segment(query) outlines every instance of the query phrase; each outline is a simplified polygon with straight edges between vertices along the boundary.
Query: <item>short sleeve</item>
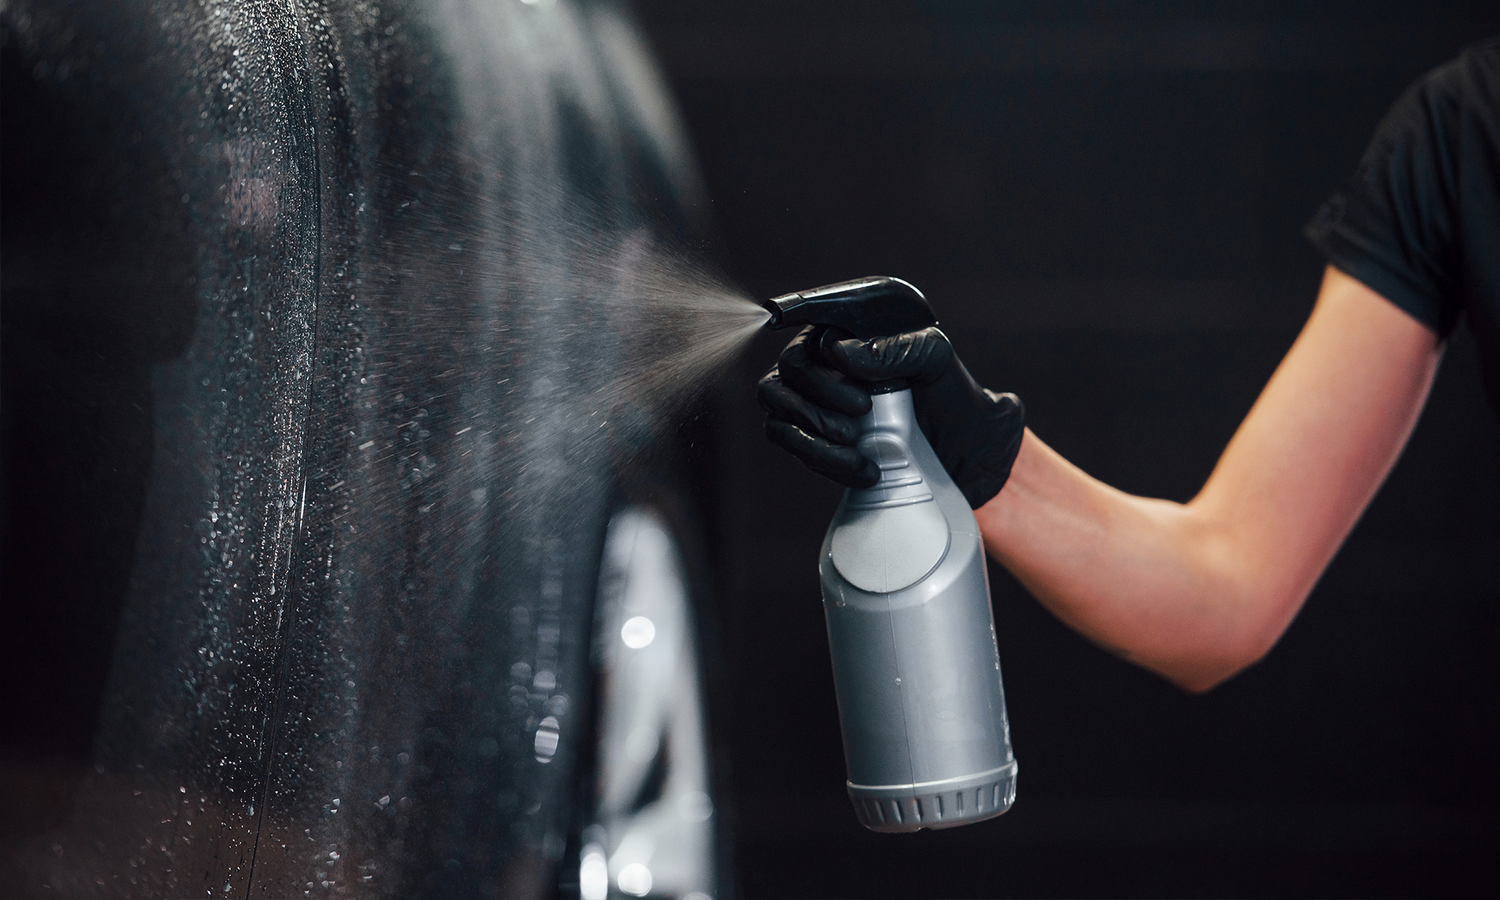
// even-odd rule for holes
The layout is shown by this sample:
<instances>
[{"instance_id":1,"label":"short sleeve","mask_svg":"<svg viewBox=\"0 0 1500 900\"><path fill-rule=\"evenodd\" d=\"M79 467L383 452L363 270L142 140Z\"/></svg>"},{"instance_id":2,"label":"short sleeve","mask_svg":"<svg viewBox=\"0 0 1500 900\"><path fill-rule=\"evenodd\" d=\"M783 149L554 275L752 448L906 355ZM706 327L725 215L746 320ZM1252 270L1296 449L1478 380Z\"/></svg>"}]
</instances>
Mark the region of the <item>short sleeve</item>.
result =
<instances>
[{"instance_id":1,"label":"short sleeve","mask_svg":"<svg viewBox=\"0 0 1500 900\"><path fill-rule=\"evenodd\" d=\"M1462 83L1461 63L1455 61L1431 73L1404 93L1386 116L1365 153L1354 177L1321 207L1304 232L1333 266L1357 279L1446 338L1462 312L1457 285L1456 219L1459 208L1456 171Z\"/></svg>"}]
</instances>

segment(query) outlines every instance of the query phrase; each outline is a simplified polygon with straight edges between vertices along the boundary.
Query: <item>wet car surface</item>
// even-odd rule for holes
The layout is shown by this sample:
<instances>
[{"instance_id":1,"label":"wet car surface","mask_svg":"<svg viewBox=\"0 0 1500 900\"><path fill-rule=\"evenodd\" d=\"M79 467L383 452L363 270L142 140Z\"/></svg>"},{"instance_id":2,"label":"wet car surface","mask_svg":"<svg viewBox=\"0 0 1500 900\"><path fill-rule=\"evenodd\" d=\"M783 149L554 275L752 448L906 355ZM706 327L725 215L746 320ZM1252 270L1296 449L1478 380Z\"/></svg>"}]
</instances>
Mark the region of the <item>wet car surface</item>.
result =
<instances>
[{"instance_id":1,"label":"wet car surface","mask_svg":"<svg viewBox=\"0 0 1500 900\"><path fill-rule=\"evenodd\" d=\"M654 465L649 447L671 410L615 381L644 327L622 284L646 248L694 236L697 184L667 101L627 13L614 3L443 2L211 3L11 2L4 7L4 411L6 679L29 687L7 701L7 766L33 814L7 816L6 882L21 896L528 896L554 891L554 865L577 844L576 762L593 736L590 648L601 559L610 518Z\"/></svg>"}]
</instances>

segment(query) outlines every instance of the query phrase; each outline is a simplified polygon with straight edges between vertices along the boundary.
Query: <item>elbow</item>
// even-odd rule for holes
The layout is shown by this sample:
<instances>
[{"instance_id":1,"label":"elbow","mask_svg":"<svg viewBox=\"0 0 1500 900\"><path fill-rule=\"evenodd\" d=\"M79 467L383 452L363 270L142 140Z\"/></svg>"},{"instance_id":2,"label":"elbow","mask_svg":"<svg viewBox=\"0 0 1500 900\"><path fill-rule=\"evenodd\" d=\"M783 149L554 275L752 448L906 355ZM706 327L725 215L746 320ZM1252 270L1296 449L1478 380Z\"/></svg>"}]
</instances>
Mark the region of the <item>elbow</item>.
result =
<instances>
[{"instance_id":1,"label":"elbow","mask_svg":"<svg viewBox=\"0 0 1500 900\"><path fill-rule=\"evenodd\" d=\"M1202 634L1180 650L1186 651L1159 667L1151 667L1170 682L1187 693L1203 695L1264 659L1280 639L1301 605L1304 594L1296 597L1262 596L1239 605L1242 614L1219 621L1209 634Z\"/></svg>"},{"instance_id":2,"label":"elbow","mask_svg":"<svg viewBox=\"0 0 1500 900\"><path fill-rule=\"evenodd\" d=\"M1191 664L1159 668L1157 673L1186 693L1197 695L1205 694L1227 681L1259 660L1258 658L1247 660L1215 660L1210 662L1196 661Z\"/></svg>"},{"instance_id":3,"label":"elbow","mask_svg":"<svg viewBox=\"0 0 1500 900\"><path fill-rule=\"evenodd\" d=\"M1177 613L1159 647L1165 665L1147 666L1186 693L1205 694L1261 661L1271 652L1299 612L1319 578L1328 559L1298 560L1266 552L1254 552L1258 542L1246 540L1242 531L1223 525L1209 528L1197 545L1197 577L1181 584Z\"/></svg>"},{"instance_id":4,"label":"elbow","mask_svg":"<svg viewBox=\"0 0 1500 900\"><path fill-rule=\"evenodd\" d=\"M1252 660L1244 663L1232 663L1210 667L1196 668L1190 671L1176 672L1158 672L1168 681L1186 693L1197 695L1205 694L1235 676L1258 660Z\"/></svg>"}]
</instances>

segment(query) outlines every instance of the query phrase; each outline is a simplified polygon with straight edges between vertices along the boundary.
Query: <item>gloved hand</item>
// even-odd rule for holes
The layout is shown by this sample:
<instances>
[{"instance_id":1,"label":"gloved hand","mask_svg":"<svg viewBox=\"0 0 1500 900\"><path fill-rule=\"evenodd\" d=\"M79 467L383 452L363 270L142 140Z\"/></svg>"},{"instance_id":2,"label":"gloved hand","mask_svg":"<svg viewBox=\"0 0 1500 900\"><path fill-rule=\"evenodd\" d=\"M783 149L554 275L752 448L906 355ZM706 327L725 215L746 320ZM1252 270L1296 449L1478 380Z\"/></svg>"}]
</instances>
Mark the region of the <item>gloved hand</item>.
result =
<instances>
[{"instance_id":1,"label":"gloved hand","mask_svg":"<svg viewBox=\"0 0 1500 900\"><path fill-rule=\"evenodd\" d=\"M817 325L805 328L785 348L776 364L758 383L758 399L767 412L766 435L818 473L848 487L871 487L879 480L879 468L854 447L859 434L857 420L872 408L865 384L902 378L911 385L917 421L942 464L973 508L977 509L996 495L1007 480L1024 432L1024 408L1015 394L999 394L980 387L959 360L946 336L936 327L863 341L839 330Z\"/></svg>"}]
</instances>

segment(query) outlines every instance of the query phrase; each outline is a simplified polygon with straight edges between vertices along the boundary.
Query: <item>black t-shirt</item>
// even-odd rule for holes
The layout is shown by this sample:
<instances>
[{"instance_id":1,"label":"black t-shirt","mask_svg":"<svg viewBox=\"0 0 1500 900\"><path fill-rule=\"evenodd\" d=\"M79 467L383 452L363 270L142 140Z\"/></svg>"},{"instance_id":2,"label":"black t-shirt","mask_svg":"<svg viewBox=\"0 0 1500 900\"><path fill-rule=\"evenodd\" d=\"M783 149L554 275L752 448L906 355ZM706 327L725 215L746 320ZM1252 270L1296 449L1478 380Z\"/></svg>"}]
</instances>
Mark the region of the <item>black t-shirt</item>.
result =
<instances>
[{"instance_id":1,"label":"black t-shirt","mask_svg":"<svg viewBox=\"0 0 1500 900\"><path fill-rule=\"evenodd\" d=\"M1445 338L1465 313L1480 350L1486 386L1492 406L1500 415L1500 39L1499 35L1470 47L1457 59L1429 73L1398 100L1379 127L1354 177L1320 209L1305 231L1333 266L1369 286Z\"/></svg>"}]
</instances>

